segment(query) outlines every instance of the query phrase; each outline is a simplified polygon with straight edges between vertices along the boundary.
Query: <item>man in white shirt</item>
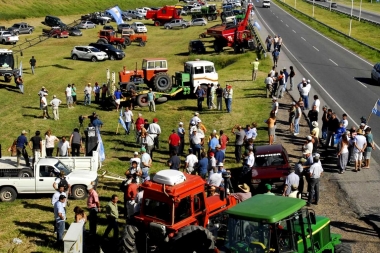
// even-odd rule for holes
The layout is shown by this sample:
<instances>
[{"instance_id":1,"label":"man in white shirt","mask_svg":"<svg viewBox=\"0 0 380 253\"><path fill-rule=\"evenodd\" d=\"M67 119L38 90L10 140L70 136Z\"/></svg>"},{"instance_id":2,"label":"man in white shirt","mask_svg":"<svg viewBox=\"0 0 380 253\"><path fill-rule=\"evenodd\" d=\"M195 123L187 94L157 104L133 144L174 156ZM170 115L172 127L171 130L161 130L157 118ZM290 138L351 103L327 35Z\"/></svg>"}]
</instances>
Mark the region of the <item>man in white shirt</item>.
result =
<instances>
[{"instance_id":1,"label":"man in white shirt","mask_svg":"<svg viewBox=\"0 0 380 253\"><path fill-rule=\"evenodd\" d=\"M298 175L296 173L295 175L295 170L296 169L292 168L288 171L291 173L287 176L285 183L283 194L283 196L289 196L291 192L292 189L291 189L293 185L296 185L298 187L300 179Z\"/></svg>"},{"instance_id":2,"label":"man in white shirt","mask_svg":"<svg viewBox=\"0 0 380 253\"><path fill-rule=\"evenodd\" d=\"M319 160L320 156L318 155L317 157L317 154L314 158L314 163L310 166L309 173L309 194L308 199L307 206L310 206L313 198L314 196L314 204L318 206L319 196L319 189L320 177L321 177L323 173L323 169L321 164Z\"/></svg>"},{"instance_id":3,"label":"man in white shirt","mask_svg":"<svg viewBox=\"0 0 380 253\"><path fill-rule=\"evenodd\" d=\"M315 107L316 105L316 109L319 113L320 101L318 95L314 95L314 101L312 105L312 109L314 105Z\"/></svg>"},{"instance_id":4,"label":"man in white shirt","mask_svg":"<svg viewBox=\"0 0 380 253\"><path fill-rule=\"evenodd\" d=\"M271 74L268 74L268 75L264 81L264 82L266 86L266 97L269 98L269 96L272 92L273 78L272 79Z\"/></svg>"},{"instance_id":5,"label":"man in white shirt","mask_svg":"<svg viewBox=\"0 0 380 253\"><path fill-rule=\"evenodd\" d=\"M254 165L255 159L253 151L253 147L249 147L248 159L247 160L247 164L251 169Z\"/></svg>"},{"instance_id":6,"label":"man in white shirt","mask_svg":"<svg viewBox=\"0 0 380 253\"><path fill-rule=\"evenodd\" d=\"M129 107L126 107L124 113L124 119L127 131L127 135L129 135L131 126L133 119L133 114L131 110L129 110Z\"/></svg>"},{"instance_id":7,"label":"man in white shirt","mask_svg":"<svg viewBox=\"0 0 380 253\"><path fill-rule=\"evenodd\" d=\"M161 129L159 125L158 124L158 119L156 118L154 118L153 121L154 122L150 124L148 129L147 130L148 134L152 137L154 138L154 142L157 149L159 149L159 136L161 133Z\"/></svg>"},{"instance_id":8,"label":"man in white shirt","mask_svg":"<svg viewBox=\"0 0 380 253\"><path fill-rule=\"evenodd\" d=\"M341 122L343 123L343 127L347 129L348 125L347 114L344 113L342 116L342 118Z\"/></svg>"},{"instance_id":9,"label":"man in white shirt","mask_svg":"<svg viewBox=\"0 0 380 253\"><path fill-rule=\"evenodd\" d=\"M60 195L64 195L67 199L67 195L64 191L64 187L62 186L60 187L59 187L57 191L53 194L51 202L53 206L54 206L57 201L59 201L59 197ZM62 204L65 209L67 202L67 201L65 200Z\"/></svg>"},{"instance_id":10,"label":"man in white shirt","mask_svg":"<svg viewBox=\"0 0 380 253\"><path fill-rule=\"evenodd\" d=\"M311 87L310 83L308 83L304 84L306 83L302 84L300 91L301 96L304 102L304 104L305 110L309 110L309 103L308 98Z\"/></svg>"},{"instance_id":11,"label":"man in white shirt","mask_svg":"<svg viewBox=\"0 0 380 253\"><path fill-rule=\"evenodd\" d=\"M46 98L48 94L46 93L44 93L42 98L41 99L41 105L43 112L43 118L46 119L50 118L49 114L48 113L48 105L47 100Z\"/></svg>"},{"instance_id":12,"label":"man in white shirt","mask_svg":"<svg viewBox=\"0 0 380 253\"><path fill-rule=\"evenodd\" d=\"M93 91L92 86L91 88L91 83L87 83L89 84L85 87L84 92L85 96L84 101L84 105L90 105L91 103L91 95Z\"/></svg>"},{"instance_id":13,"label":"man in white shirt","mask_svg":"<svg viewBox=\"0 0 380 253\"><path fill-rule=\"evenodd\" d=\"M68 84L68 85L65 91L66 99L66 101L68 108L73 108L73 102L72 93L72 89L71 84Z\"/></svg>"},{"instance_id":14,"label":"man in white shirt","mask_svg":"<svg viewBox=\"0 0 380 253\"><path fill-rule=\"evenodd\" d=\"M194 125L197 124L200 119L199 117L199 113L197 112L195 112L193 117L191 119L189 123L189 130L190 130L192 126L192 122L194 122Z\"/></svg>"},{"instance_id":15,"label":"man in white shirt","mask_svg":"<svg viewBox=\"0 0 380 253\"><path fill-rule=\"evenodd\" d=\"M272 103L273 101L272 105L271 112L275 113L275 115L277 114L279 106L279 103L277 101L277 97L272 97Z\"/></svg>"},{"instance_id":16,"label":"man in white shirt","mask_svg":"<svg viewBox=\"0 0 380 253\"><path fill-rule=\"evenodd\" d=\"M222 175L222 173L217 173L218 169L217 168L213 168L214 172L213 174L209 176L208 181L207 183L211 186L220 187L221 184L223 180Z\"/></svg>"},{"instance_id":17,"label":"man in white shirt","mask_svg":"<svg viewBox=\"0 0 380 253\"><path fill-rule=\"evenodd\" d=\"M55 96L57 95L53 95L53 100L51 100L50 104L52 107L53 114L54 118L54 120L59 120L59 113L58 109L60 104L61 104L61 100L60 100Z\"/></svg>"},{"instance_id":18,"label":"man in white shirt","mask_svg":"<svg viewBox=\"0 0 380 253\"><path fill-rule=\"evenodd\" d=\"M68 141L67 141L65 136L62 136L62 138L60 142L58 144L57 148L57 152L56 156L67 157L69 156L70 150L70 146Z\"/></svg>"},{"instance_id":19,"label":"man in white shirt","mask_svg":"<svg viewBox=\"0 0 380 253\"><path fill-rule=\"evenodd\" d=\"M140 154L136 151L135 153L134 151L134 157L130 159L130 165L132 168L132 162L135 161L137 162L137 169L141 169L141 159L137 156Z\"/></svg>"},{"instance_id":20,"label":"man in white shirt","mask_svg":"<svg viewBox=\"0 0 380 253\"><path fill-rule=\"evenodd\" d=\"M362 160L363 156L363 152L365 151L367 144L366 137L362 134L364 134L362 130L363 129L358 129L357 132L357 134L353 141L354 149L353 151L355 160L355 172L360 171L361 169Z\"/></svg>"},{"instance_id":21,"label":"man in white shirt","mask_svg":"<svg viewBox=\"0 0 380 253\"><path fill-rule=\"evenodd\" d=\"M307 140L305 145L303 145L303 152L306 152L304 151L309 150L311 154L312 152L313 154L313 145L312 138L311 136L307 136Z\"/></svg>"},{"instance_id":22,"label":"man in white shirt","mask_svg":"<svg viewBox=\"0 0 380 253\"><path fill-rule=\"evenodd\" d=\"M54 216L56 224L57 232L57 244L61 246L63 243L63 235L65 227L66 213L64 206L63 208L63 204L66 200L66 198L64 195L60 195L59 198L59 199L54 205Z\"/></svg>"},{"instance_id":23,"label":"man in white shirt","mask_svg":"<svg viewBox=\"0 0 380 253\"><path fill-rule=\"evenodd\" d=\"M198 162L198 158L193 154L193 150L191 149L189 149L189 154L186 158L185 162L185 166L184 173L186 169L186 172L190 174L191 174L195 172L195 168L194 167Z\"/></svg>"}]
</instances>

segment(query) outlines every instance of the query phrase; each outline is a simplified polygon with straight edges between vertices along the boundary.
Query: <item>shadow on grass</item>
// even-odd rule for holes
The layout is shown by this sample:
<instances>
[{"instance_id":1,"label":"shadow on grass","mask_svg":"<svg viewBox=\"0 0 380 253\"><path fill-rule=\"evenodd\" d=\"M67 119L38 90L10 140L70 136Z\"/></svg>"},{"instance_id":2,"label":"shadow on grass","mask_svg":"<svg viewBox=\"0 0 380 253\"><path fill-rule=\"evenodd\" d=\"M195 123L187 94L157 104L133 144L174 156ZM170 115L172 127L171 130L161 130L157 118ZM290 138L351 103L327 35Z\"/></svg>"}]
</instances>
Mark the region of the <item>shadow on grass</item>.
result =
<instances>
[{"instance_id":1,"label":"shadow on grass","mask_svg":"<svg viewBox=\"0 0 380 253\"><path fill-rule=\"evenodd\" d=\"M40 110L42 110L38 107L26 106L24 106L21 108L27 109Z\"/></svg>"},{"instance_id":2,"label":"shadow on grass","mask_svg":"<svg viewBox=\"0 0 380 253\"><path fill-rule=\"evenodd\" d=\"M347 222L331 221L331 225L342 230L346 231L346 232L362 234L369 236L379 237L378 236L378 234L371 228L367 228L359 226L358 225Z\"/></svg>"},{"instance_id":3,"label":"shadow on grass","mask_svg":"<svg viewBox=\"0 0 380 253\"><path fill-rule=\"evenodd\" d=\"M32 230L19 229L20 233L24 234L26 237L31 238L30 240L34 243L38 245L48 246L53 247L53 243L55 243L56 239L54 236L46 234L46 233L31 231Z\"/></svg>"},{"instance_id":4,"label":"shadow on grass","mask_svg":"<svg viewBox=\"0 0 380 253\"><path fill-rule=\"evenodd\" d=\"M41 119L43 118L35 115L27 114L23 114L24 117L39 118L41 118Z\"/></svg>"},{"instance_id":5,"label":"shadow on grass","mask_svg":"<svg viewBox=\"0 0 380 253\"><path fill-rule=\"evenodd\" d=\"M40 209L42 211L51 212L51 214L54 210L53 206L46 206L38 204L30 203L26 202L28 201L22 201L24 202L20 202L22 203L24 208L27 209Z\"/></svg>"},{"instance_id":6,"label":"shadow on grass","mask_svg":"<svg viewBox=\"0 0 380 253\"><path fill-rule=\"evenodd\" d=\"M14 224L21 227L29 228L35 230L46 230L46 227L40 224L41 223L26 222L14 221ZM51 222L50 222L51 224L53 223Z\"/></svg>"}]
</instances>

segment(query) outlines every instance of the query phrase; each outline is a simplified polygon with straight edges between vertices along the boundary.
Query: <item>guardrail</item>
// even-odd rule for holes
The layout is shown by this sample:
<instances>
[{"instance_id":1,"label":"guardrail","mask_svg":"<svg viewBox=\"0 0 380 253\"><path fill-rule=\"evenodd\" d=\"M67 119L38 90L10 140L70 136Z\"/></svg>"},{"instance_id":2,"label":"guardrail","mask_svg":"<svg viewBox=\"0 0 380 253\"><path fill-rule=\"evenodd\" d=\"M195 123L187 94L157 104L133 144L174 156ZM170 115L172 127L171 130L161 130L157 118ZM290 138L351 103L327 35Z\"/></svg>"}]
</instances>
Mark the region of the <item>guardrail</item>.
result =
<instances>
[{"instance_id":1,"label":"guardrail","mask_svg":"<svg viewBox=\"0 0 380 253\"><path fill-rule=\"evenodd\" d=\"M264 57L266 57L266 52L265 48L267 48L263 45L265 45L261 39L261 38L258 34L254 26L251 22L249 19L248 26L251 31L251 32L255 38L256 42L257 53L258 52L264 54Z\"/></svg>"},{"instance_id":2,"label":"guardrail","mask_svg":"<svg viewBox=\"0 0 380 253\"><path fill-rule=\"evenodd\" d=\"M277 0L276 2L283 5L287 7L293 11L306 17L310 20L312 20L328 28L329 30L339 34L360 44L374 51L379 54L380 54L380 49L374 47L363 42L344 33L332 27L327 25L316 19L298 10L291 6L286 3L282 2L281 0Z\"/></svg>"},{"instance_id":3,"label":"guardrail","mask_svg":"<svg viewBox=\"0 0 380 253\"><path fill-rule=\"evenodd\" d=\"M335 13L342 14L348 17L351 17L351 14L334 8L329 9L331 8L326 6L314 2L315 6L319 7L320 8L325 9ZM373 25L377 27L379 27L380 25L380 23L375 21L364 18L361 17L360 20L360 22L365 22ZM352 19L357 20L359 21L359 16L353 15L352 14ZM313 4L313 1L303 0L305 2L311 4Z\"/></svg>"}]
</instances>

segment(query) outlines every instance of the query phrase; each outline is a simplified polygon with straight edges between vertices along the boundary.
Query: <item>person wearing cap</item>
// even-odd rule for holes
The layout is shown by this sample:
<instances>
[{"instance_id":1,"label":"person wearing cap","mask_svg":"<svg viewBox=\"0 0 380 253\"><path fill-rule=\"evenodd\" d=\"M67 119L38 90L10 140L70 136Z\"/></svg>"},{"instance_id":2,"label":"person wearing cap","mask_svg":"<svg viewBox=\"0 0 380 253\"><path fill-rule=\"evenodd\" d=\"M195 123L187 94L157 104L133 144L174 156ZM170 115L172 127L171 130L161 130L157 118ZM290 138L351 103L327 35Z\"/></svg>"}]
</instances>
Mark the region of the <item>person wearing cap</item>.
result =
<instances>
[{"instance_id":1,"label":"person wearing cap","mask_svg":"<svg viewBox=\"0 0 380 253\"><path fill-rule=\"evenodd\" d=\"M59 113L58 109L60 104L61 104L61 100L56 97L56 95L53 95L53 100L50 101L50 105L52 106L52 110L54 118L54 120L59 120Z\"/></svg>"},{"instance_id":2,"label":"person wearing cap","mask_svg":"<svg viewBox=\"0 0 380 253\"><path fill-rule=\"evenodd\" d=\"M231 133L235 134L236 138L235 143L235 159L237 163L239 163L241 162L242 154L242 146L244 143L245 132L240 125L236 125L232 128Z\"/></svg>"},{"instance_id":3,"label":"person wearing cap","mask_svg":"<svg viewBox=\"0 0 380 253\"><path fill-rule=\"evenodd\" d=\"M294 168L295 174L297 174L298 175L300 179L299 182L299 186L298 188L300 189L301 193L303 192L304 178L306 170L304 170L303 165L306 161L306 159L302 157L302 158L299 159L297 163L294 164Z\"/></svg>"},{"instance_id":4,"label":"person wearing cap","mask_svg":"<svg viewBox=\"0 0 380 253\"><path fill-rule=\"evenodd\" d=\"M265 191L264 195L271 195L272 196L273 195L274 197L275 194L271 192L272 188L273 187L269 184L265 184L265 188L266 192Z\"/></svg>"},{"instance_id":5,"label":"person wearing cap","mask_svg":"<svg viewBox=\"0 0 380 253\"><path fill-rule=\"evenodd\" d=\"M98 104L100 103L100 92L101 88L98 83L99 82L95 82L95 85L93 89L95 96L95 103Z\"/></svg>"},{"instance_id":6,"label":"person wearing cap","mask_svg":"<svg viewBox=\"0 0 380 253\"><path fill-rule=\"evenodd\" d=\"M221 111L223 110L222 107L223 90L220 86L219 82L215 91L215 92L217 99L217 110Z\"/></svg>"},{"instance_id":7,"label":"person wearing cap","mask_svg":"<svg viewBox=\"0 0 380 253\"><path fill-rule=\"evenodd\" d=\"M365 129L365 136L367 144L364 154L365 165L364 169L369 169L370 167L370 162L371 154L372 150L375 150L375 144L373 140L373 136L371 132L371 128L369 127Z\"/></svg>"},{"instance_id":8,"label":"person wearing cap","mask_svg":"<svg viewBox=\"0 0 380 253\"><path fill-rule=\"evenodd\" d=\"M175 129L173 129L171 134L170 135L168 139L169 149L169 151L171 154L174 150L176 154L179 154L179 149L181 142L180 136L177 133Z\"/></svg>"},{"instance_id":9,"label":"person wearing cap","mask_svg":"<svg viewBox=\"0 0 380 253\"><path fill-rule=\"evenodd\" d=\"M290 167L289 174L286 178L283 192L282 196L289 196L289 195L291 192L291 187L292 185L296 185L298 189L300 178L295 172L295 169Z\"/></svg>"},{"instance_id":10,"label":"person wearing cap","mask_svg":"<svg viewBox=\"0 0 380 253\"><path fill-rule=\"evenodd\" d=\"M216 89L216 85L212 83L211 86L211 109L215 109L217 108L214 101L215 101Z\"/></svg>"},{"instance_id":11,"label":"person wearing cap","mask_svg":"<svg viewBox=\"0 0 380 253\"><path fill-rule=\"evenodd\" d=\"M183 126L183 122L179 122L177 130L177 134L180 138L180 141L178 153L179 155L183 155L184 154L185 136L185 132L186 132Z\"/></svg>"},{"instance_id":12,"label":"person wearing cap","mask_svg":"<svg viewBox=\"0 0 380 253\"><path fill-rule=\"evenodd\" d=\"M306 160L304 163L303 168L304 169L306 169L311 168L309 167L313 164L314 160L312 155L310 151L311 150L305 150L303 153L303 155Z\"/></svg>"},{"instance_id":13,"label":"person wearing cap","mask_svg":"<svg viewBox=\"0 0 380 253\"><path fill-rule=\"evenodd\" d=\"M66 212L63 204L66 200L66 196L60 194L59 199L54 205L54 217L56 225L57 233L57 243L59 247L63 246L63 235L65 228Z\"/></svg>"},{"instance_id":14,"label":"person wearing cap","mask_svg":"<svg viewBox=\"0 0 380 253\"><path fill-rule=\"evenodd\" d=\"M29 157L27 152L26 147L28 145L28 141L26 136L27 132L24 130L22 130L21 135L17 138L16 142L17 156L17 167L21 166L20 165L20 160L22 155L23 156L25 161L25 165L28 167L30 167Z\"/></svg>"},{"instance_id":15,"label":"person wearing cap","mask_svg":"<svg viewBox=\"0 0 380 253\"><path fill-rule=\"evenodd\" d=\"M302 80L297 86L298 92L299 90L300 97L302 97L301 92L302 87L305 85L306 87L307 83L306 78L302 78Z\"/></svg>"},{"instance_id":16,"label":"person wearing cap","mask_svg":"<svg viewBox=\"0 0 380 253\"><path fill-rule=\"evenodd\" d=\"M299 90L300 92L300 94L304 102L305 108L307 110L309 110L309 95L311 87L312 86L308 83L306 83L304 82L301 86Z\"/></svg>"},{"instance_id":17,"label":"person wearing cap","mask_svg":"<svg viewBox=\"0 0 380 253\"><path fill-rule=\"evenodd\" d=\"M367 146L366 136L365 138L364 133L361 129L357 129L357 134L353 141L353 147L354 145L353 153L355 161L355 172L360 171L361 169L362 164L363 154Z\"/></svg>"},{"instance_id":18,"label":"person wearing cap","mask_svg":"<svg viewBox=\"0 0 380 253\"><path fill-rule=\"evenodd\" d=\"M319 143L319 139L317 135L317 132L319 132L319 129L318 128L314 128L311 132L312 141L313 145L313 156L316 153L318 153Z\"/></svg>"},{"instance_id":19,"label":"person wearing cap","mask_svg":"<svg viewBox=\"0 0 380 253\"><path fill-rule=\"evenodd\" d=\"M97 193L93 187L93 185L89 185L87 188L88 192L87 207L89 210L89 215L88 219L89 223L89 230L90 236L92 236L96 235L97 227L98 215L101 211L98 193Z\"/></svg>"},{"instance_id":20,"label":"person wearing cap","mask_svg":"<svg viewBox=\"0 0 380 253\"><path fill-rule=\"evenodd\" d=\"M266 87L266 97L269 98L269 95L272 94L273 82L273 77L271 77L271 74L267 74L269 75L265 78L264 83Z\"/></svg>"},{"instance_id":21,"label":"person wearing cap","mask_svg":"<svg viewBox=\"0 0 380 253\"><path fill-rule=\"evenodd\" d=\"M206 93L204 89L199 85L196 90L195 93L195 94L197 98L197 105L198 111L202 111L203 110L202 105L202 104L204 100L205 95L206 97Z\"/></svg>"},{"instance_id":22,"label":"person wearing cap","mask_svg":"<svg viewBox=\"0 0 380 253\"><path fill-rule=\"evenodd\" d=\"M201 158L200 152L202 148L201 143L202 141L198 134L196 129L193 129L193 131L190 137L191 140L190 141L194 154L196 154L198 158L199 161Z\"/></svg>"},{"instance_id":23,"label":"person wearing cap","mask_svg":"<svg viewBox=\"0 0 380 253\"><path fill-rule=\"evenodd\" d=\"M279 61L280 52L276 46L273 52L272 51L273 60L273 64L276 68L277 67L278 59Z\"/></svg>"},{"instance_id":24,"label":"person wearing cap","mask_svg":"<svg viewBox=\"0 0 380 253\"><path fill-rule=\"evenodd\" d=\"M149 176L149 172L150 168L152 165L152 161L151 156L147 153L145 148L141 148L140 151L141 155L141 159L142 175L143 181L145 181L146 177Z\"/></svg>"},{"instance_id":25,"label":"person wearing cap","mask_svg":"<svg viewBox=\"0 0 380 253\"><path fill-rule=\"evenodd\" d=\"M257 57L255 60L256 61L254 61L249 64L253 65L252 76L252 81L255 81L257 77L257 74L260 62L259 61Z\"/></svg>"},{"instance_id":26,"label":"person wearing cap","mask_svg":"<svg viewBox=\"0 0 380 253\"><path fill-rule=\"evenodd\" d=\"M220 187L223 181L222 173L218 173L218 169L214 167L213 172L208 178L207 184L211 186Z\"/></svg>"},{"instance_id":27,"label":"person wearing cap","mask_svg":"<svg viewBox=\"0 0 380 253\"><path fill-rule=\"evenodd\" d=\"M42 86L40 91L38 92L39 100L40 108L42 111L41 99L45 93L48 93L48 90L43 86Z\"/></svg>"},{"instance_id":28,"label":"person wearing cap","mask_svg":"<svg viewBox=\"0 0 380 253\"><path fill-rule=\"evenodd\" d=\"M118 200L118 196L114 193L111 197L111 201L109 201L106 207L106 216L108 224L108 225L102 237L104 238L108 238L109 233L113 230L113 238L115 241L118 240L119 233L119 229L118 225L117 220L119 217L119 213L117 204Z\"/></svg>"},{"instance_id":29,"label":"person wearing cap","mask_svg":"<svg viewBox=\"0 0 380 253\"><path fill-rule=\"evenodd\" d=\"M213 172L213 168L216 167L217 163L216 159L215 158L215 153L213 152L209 152L208 155L208 167L209 177Z\"/></svg>"},{"instance_id":30,"label":"person wearing cap","mask_svg":"<svg viewBox=\"0 0 380 253\"><path fill-rule=\"evenodd\" d=\"M302 113L302 111L299 105L299 103L295 103L295 108L294 125L294 136L300 135L299 134L299 124L301 119Z\"/></svg>"},{"instance_id":31,"label":"person wearing cap","mask_svg":"<svg viewBox=\"0 0 380 253\"><path fill-rule=\"evenodd\" d=\"M158 123L158 119L156 118L154 118L153 121L154 122L150 124L148 129L147 130L148 134L152 136L154 139L154 143L156 148L159 149L159 137L161 133L161 128Z\"/></svg>"},{"instance_id":32,"label":"person wearing cap","mask_svg":"<svg viewBox=\"0 0 380 253\"><path fill-rule=\"evenodd\" d=\"M156 97L155 92L152 91L152 88L149 88L149 92L147 94L147 100L150 113L151 111L156 112L155 103L155 99Z\"/></svg>"},{"instance_id":33,"label":"person wearing cap","mask_svg":"<svg viewBox=\"0 0 380 253\"><path fill-rule=\"evenodd\" d=\"M43 113L43 118L46 119L50 118L49 114L48 113L48 107L47 98L46 98L48 94L46 93L44 93L43 96L40 101L41 106Z\"/></svg>"},{"instance_id":34,"label":"person wearing cap","mask_svg":"<svg viewBox=\"0 0 380 253\"><path fill-rule=\"evenodd\" d=\"M91 83L88 83L86 87L84 89L84 95L85 93L84 101L84 105L90 105L91 103L91 95L93 92L93 88L91 87Z\"/></svg>"},{"instance_id":35,"label":"person wearing cap","mask_svg":"<svg viewBox=\"0 0 380 253\"><path fill-rule=\"evenodd\" d=\"M240 192L236 193L232 193L231 196L237 199L238 203L242 202L252 197L252 195L250 191L250 187L245 183L238 185Z\"/></svg>"},{"instance_id":36,"label":"person wearing cap","mask_svg":"<svg viewBox=\"0 0 380 253\"><path fill-rule=\"evenodd\" d=\"M318 139L320 130L319 128L319 125L317 121L312 121L311 124L312 128L311 133L312 136L316 136Z\"/></svg>"},{"instance_id":37,"label":"person wearing cap","mask_svg":"<svg viewBox=\"0 0 380 253\"><path fill-rule=\"evenodd\" d=\"M194 112L194 114L190 121L189 122L189 130L194 126L200 121L199 114L198 112Z\"/></svg>"},{"instance_id":38,"label":"person wearing cap","mask_svg":"<svg viewBox=\"0 0 380 253\"><path fill-rule=\"evenodd\" d=\"M184 172L186 172L190 174L195 174L195 166L198 162L198 160L197 156L193 154L193 149L190 148L188 151L189 153L186 157L184 169Z\"/></svg>"},{"instance_id":39,"label":"person wearing cap","mask_svg":"<svg viewBox=\"0 0 380 253\"><path fill-rule=\"evenodd\" d=\"M332 147L334 147L335 143L335 135L340 127L340 123L338 119L337 118L335 113L332 113L330 118L327 123L327 130L328 130L325 144L325 148Z\"/></svg>"},{"instance_id":40,"label":"person wearing cap","mask_svg":"<svg viewBox=\"0 0 380 253\"><path fill-rule=\"evenodd\" d=\"M318 96L319 95L314 95L314 101L312 105L313 107L316 106L316 109L319 114L320 103L320 100Z\"/></svg>"},{"instance_id":41,"label":"person wearing cap","mask_svg":"<svg viewBox=\"0 0 380 253\"><path fill-rule=\"evenodd\" d=\"M119 88L114 92L113 97L116 105L117 113L120 105L121 99L122 98L124 98L124 96L123 96L120 88Z\"/></svg>"},{"instance_id":42,"label":"person wearing cap","mask_svg":"<svg viewBox=\"0 0 380 253\"><path fill-rule=\"evenodd\" d=\"M318 114L317 107L314 105L310 111L309 109L308 116L308 121L310 130L311 132L313 128L314 128L312 124L312 122L317 122L318 120Z\"/></svg>"},{"instance_id":43,"label":"person wearing cap","mask_svg":"<svg viewBox=\"0 0 380 253\"><path fill-rule=\"evenodd\" d=\"M144 119L141 113L140 114L139 112L138 117L135 123L136 138L136 142L139 143L139 138L140 140L141 133L144 123Z\"/></svg>"},{"instance_id":44,"label":"person wearing cap","mask_svg":"<svg viewBox=\"0 0 380 253\"><path fill-rule=\"evenodd\" d=\"M132 168L132 162L134 162L134 160L137 164L137 170L141 170L141 159L139 157L139 153L136 151L135 151L132 158L130 160L130 165Z\"/></svg>"},{"instance_id":45,"label":"person wearing cap","mask_svg":"<svg viewBox=\"0 0 380 253\"><path fill-rule=\"evenodd\" d=\"M216 150L216 146L219 145L219 141L216 135L216 130L214 130L211 135L211 139L209 140L208 147L208 152L214 152L215 154Z\"/></svg>"},{"instance_id":46,"label":"person wearing cap","mask_svg":"<svg viewBox=\"0 0 380 253\"><path fill-rule=\"evenodd\" d=\"M320 156L318 155L317 157L317 154L314 158L314 161L309 170L309 178L310 176L308 183L309 192L308 197L307 206L310 206L312 202L314 196L314 200L313 204L318 205L319 199L319 191L320 177L321 177L323 173L323 169L321 164L319 160L320 160Z\"/></svg>"},{"instance_id":47,"label":"person wearing cap","mask_svg":"<svg viewBox=\"0 0 380 253\"><path fill-rule=\"evenodd\" d=\"M326 140L327 136L328 128L328 122L331 117L332 111L332 110L327 108L327 105L324 105L322 109L323 110L323 114L321 120L322 118L322 130L321 128L322 134L322 140Z\"/></svg>"}]
</instances>

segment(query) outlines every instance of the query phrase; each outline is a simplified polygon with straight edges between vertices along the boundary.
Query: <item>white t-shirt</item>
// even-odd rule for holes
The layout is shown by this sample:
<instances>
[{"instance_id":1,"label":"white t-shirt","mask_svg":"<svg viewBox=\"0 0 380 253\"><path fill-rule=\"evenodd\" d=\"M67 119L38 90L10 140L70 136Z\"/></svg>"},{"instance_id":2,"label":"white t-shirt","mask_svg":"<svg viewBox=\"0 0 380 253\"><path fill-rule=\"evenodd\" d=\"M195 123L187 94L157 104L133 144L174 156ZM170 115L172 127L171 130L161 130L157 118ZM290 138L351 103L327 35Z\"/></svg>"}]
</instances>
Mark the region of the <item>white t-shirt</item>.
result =
<instances>
[{"instance_id":1,"label":"white t-shirt","mask_svg":"<svg viewBox=\"0 0 380 253\"><path fill-rule=\"evenodd\" d=\"M59 107L60 103L61 105L61 100L60 100L56 98L52 99L54 100L51 100L50 104L54 107L53 108Z\"/></svg>"},{"instance_id":2,"label":"white t-shirt","mask_svg":"<svg viewBox=\"0 0 380 253\"><path fill-rule=\"evenodd\" d=\"M44 107L48 106L47 105L47 100L45 96L41 98L41 105Z\"/></svg>"},{"instance_id":3,"label":"white t-shirt","mask_svg":"<svg viewBox=\"0 0 380 253\"><path fill-rule=\"evenodd\" d=\"M313 105L314 106L316 106L316 109L319 113L320 101L321 100L318 99L314 100Z\"/></svg>"},{"instance_id":4,"label":"white t-shirt","mask_svg":"<svg viewBox=\"0 0 380 253\"><path fill-rule=\"evenodd\" d=\"M141 167L143 168L145 167L143 163L148 164L151 158L149 154L148 153L144 153L141 158Z\"/></svg>"},{"instance_id":5,"label":"white t-shirt","mask_svg":"<svg viewBox=\"0 0 380 253\"><path fill-rule=\"evenodd\" d=\"M66 96L68 97L72 96L72 88L71 87L67 87L66 90Z\"/></svg>"},{"instance_id":6,"label":"white t-shirt","mask_svg":"<svg viewBox=\"0 0 380 253\"><path fill-rule=\"evenodd\" d=\"M223 178L222 179L222 174L220 173L213 173L209 178L208 180L208 184L211 185L218 187L221 185Z\"/></svg>"},{"instance_id":7,"label":"white t-shirt","mask_svg":"<svg viewBox=\"0 0 380 253\"><path fill-rule=\"evenodd\" d=\"M53 194L52 201L52 202L53 207L58 200L59 202L59 199L60 195L64 195L66 197L65 202L62 203L63 207L66 207L67 201L67 196L65 192L59 193L61 192L57 191Z\"/></svg>"},{"instance_id":8,"label":"white t-shirt","mask_svg":"<svg viewBox=\"0 0 380 253\"><path fill-rule=\"evenodd\" d=\"M45 137L46 144L46 148L54 148L55 145L55 141L59 139L55 136L51 135L50 138L47 134Z\"/></svg>"},{"instance_id":9,"label":"white t-shirt","mask_svg":"<svg viewBox=\"0 0 380 253\"><path fill-rule=\"evenodd\" d=\"M272 111L275 110L275 114L277 114L279 105L280 104L276 101L277 102L273 102L272 107Z\"/></svg>"},{"instance_id":10,"label":"white t-shirt","mask_svg":"<svg viewBox=\"0 0 380 253\"><path fill-rule=\"evenodd\" d=\"M59 156L68 156L69 152L68 154L68 150L70 147L69 143L68 141L62 142L61 140L58 144L59 154Z\"/></svg>"},{"instance_id":11,"label":"white t-shirt","mask_svg":"<svg viewBox=\"0 0 380 253\"><path fill-rule=\"evenodd\" d=\"M355 138L354 142L357 144L354 146L354 152L357 153L360 151L356 148L356 146L360 148L360 149L364 149L363 148L366 143L366 138L362 135L357 135Z\"/></svg>"},{"instance_id":12,"label":"white t-shirt","mask_svg":"<svg viewBox=\"0 0 380 253\"><path fill-rule=\"evenodd\" d=\"M343 122L343 127L346 128L347 128L348 124L348 120L346 119L347 120L342 119L341 122Z\"/></svg>"},{"instance_id":13,"label":"white t-shirt","mask_svg":"<svg viewBox=\"0 0 380 253\"><path fill-rule=\"evenodd\" d=\"M189 154L186 158L185 163L187 163L189 168L193 168L195 164L196 162L197 164L198 160L197 156L193 154Z\"/></svg>"},{"instance_id":14,"label":"white t-shirt","mask_svg":"<svg viewBox=\"0 0 380 253\"><path fill-rule=\"evenodd\" d=\"M125 122L131 122L132 120L133 115L132 111L129 110L124 112Z\"/></svg>"},{"instance_id":15,"label":"white t-shirt","mask_svg":"<svg viewBox=\"0 0 380 253\"><path fill-rule=\"evenodd\" d=\"M134 157L130 159L131 166L132 168L132 162L135 161L137 162L137 168L140 169L141 167L141 159L138 157Z\"/></svg>"},{"instance_id":16,"label":"white t-shirt","mask_svg":"<svg viewBox=\"0 0 380 253\"><path fill-rule=\"evenodd\" d=\"M254 165L255 159L253 153L251 153L248 158L247 163L248 166L251 167Z\"/></svg>"},{"instance_id":17,"label":"white t-shirt","mask_svg":"<svg viewBox=\"0 0 380 253\"><path fill-rule=\"evenodd\" d=\"M149 134L161 134L161 130L160 126L156 123L151 123L149 126L148 130L147 130Z\"/></svg>"},{"instance_id":18,"label":"white t-shirt","mask_svg":"<svg viewBox=\"0 0 380 253\"><path fill-rule=\"evenodd\" d=\"M313 153L313 144L311 141L309 142L305 145L304 144L304 149L305 151L308 150L311 152L309 153Z\"/></svg>"},{"instance_id":19,"label":"white t-shirt","mask_svg":"<svg viewBox=\"0 0 380 253\"><path fill-rule=\"evenodd\" d=\"M84 90L84 93L87 94L91 94L92 90L92 87L90 87L86 86Z\"/></svg>"}]
</instances>

